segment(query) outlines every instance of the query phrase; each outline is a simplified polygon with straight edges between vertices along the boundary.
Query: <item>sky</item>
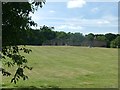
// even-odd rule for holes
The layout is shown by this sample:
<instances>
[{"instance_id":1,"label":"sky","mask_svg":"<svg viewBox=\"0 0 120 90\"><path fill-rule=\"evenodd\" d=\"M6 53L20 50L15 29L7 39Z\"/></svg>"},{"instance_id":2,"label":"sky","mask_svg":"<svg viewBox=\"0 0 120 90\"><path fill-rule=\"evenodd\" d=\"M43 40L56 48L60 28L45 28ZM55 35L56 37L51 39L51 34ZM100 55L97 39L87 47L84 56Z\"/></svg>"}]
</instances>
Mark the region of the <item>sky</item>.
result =
<instances>
[{"instance_id":1,"label":"sky","mask_svg":"<svg viewBox=\"0 0 120 90\"><path fill-rule=\"evenodd\" d=\"M39 8L34 14L30 14L31 17L32 15L32 20L33 20L39 25L36 27L31 27L34 28L39 29L41 25L42 26L45 25L50 27L54 27L55 28L54 31L58 31L71 32L73 33L78 32L85 34L92 33L97 34L114 33L118 33L118 4L117 0L106 0L106 3L105 0L104 0L100 2L100 0L67 0L63 1L57 0L60 2L55 2L54 0L50 2L47 2L47 0L46 1L46 4L42 7L44 8ZM107 2L108 1L110 2Z\"/></svg>"}]
</instances>

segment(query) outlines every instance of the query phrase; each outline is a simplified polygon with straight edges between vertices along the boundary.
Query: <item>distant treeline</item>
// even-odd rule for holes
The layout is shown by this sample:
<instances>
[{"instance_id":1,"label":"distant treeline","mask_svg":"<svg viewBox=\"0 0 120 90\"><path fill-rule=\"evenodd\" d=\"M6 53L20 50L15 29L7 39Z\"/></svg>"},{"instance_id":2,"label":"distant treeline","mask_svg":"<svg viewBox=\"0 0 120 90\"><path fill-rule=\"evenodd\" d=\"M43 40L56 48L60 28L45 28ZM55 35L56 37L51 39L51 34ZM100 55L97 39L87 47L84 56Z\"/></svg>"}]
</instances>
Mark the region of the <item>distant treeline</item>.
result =
<instances>
[{"instance_id":1,"label":"distant treeline","mask_svg":"<svg viewBox=\"0 0 120 90\"><path fill-rule=\"evenodd\" d=\"M120 46L120 34L114 34L110 33L104 34L96 34L90 33L86 35L84 35L81 33L73 33L69 32L67 33L62 31L58 32L59 31L53 31L54 27L50 27L43 25L45 26L40 27L40 29L32 29L28 31L30 32L25 35L23 35L22 39L25 41L21 44L30 45L57 45L55 46L59 45L74 46L83 46L98 47L106 47L119 48Z\"/></svg>"}]
</instances>

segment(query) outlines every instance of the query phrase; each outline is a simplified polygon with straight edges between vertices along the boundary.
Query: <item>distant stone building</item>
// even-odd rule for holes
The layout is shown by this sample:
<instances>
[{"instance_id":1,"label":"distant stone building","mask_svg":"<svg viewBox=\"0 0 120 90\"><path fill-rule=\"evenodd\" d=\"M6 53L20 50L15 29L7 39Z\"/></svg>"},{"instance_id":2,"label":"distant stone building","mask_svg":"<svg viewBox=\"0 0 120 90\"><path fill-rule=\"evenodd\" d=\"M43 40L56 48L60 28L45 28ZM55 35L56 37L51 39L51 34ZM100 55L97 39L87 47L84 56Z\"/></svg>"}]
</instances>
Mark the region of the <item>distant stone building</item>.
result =
<instances>
[{"instance_id":1,"label":"distant stone building","mask_svg":"<svg viewBox=\"0 0 120 90\"><path fill-rule=\"evenodd\" d=\"M82 46L90 46L91 45L93 47L106 47L107 46L107 42L105 41L94 40L92 41L84 40L81 45Z\"/></svg>"},{"instance_id":2,"label":"distant stone building","mask_svg":"<svg viewBox=\"0 0 120 90\"><path fill-rule=\"evenodd\" d=\"M43 43L43 45L51 45L60 46L67 45L67 44L66 40L60 39L52 39L54 40L50 40Z\"/></svg>"},{"instance_id":3,"label":"distant stone building","mask_svg":"<svg viewBox=\"0 0 120 90\"><path fill-rule=\"evenodd\" d=\"M108 44L104 41L93 40L93 41L84 40L83 42L76 42L64 39L52 39L54 40L50 40L43 43L42 45L46 45L59 46L65 46L63 45L68 46L89 46L92 47L90 46L95 47L106 47L107 45Z\"/></svg>"}]
</instances>

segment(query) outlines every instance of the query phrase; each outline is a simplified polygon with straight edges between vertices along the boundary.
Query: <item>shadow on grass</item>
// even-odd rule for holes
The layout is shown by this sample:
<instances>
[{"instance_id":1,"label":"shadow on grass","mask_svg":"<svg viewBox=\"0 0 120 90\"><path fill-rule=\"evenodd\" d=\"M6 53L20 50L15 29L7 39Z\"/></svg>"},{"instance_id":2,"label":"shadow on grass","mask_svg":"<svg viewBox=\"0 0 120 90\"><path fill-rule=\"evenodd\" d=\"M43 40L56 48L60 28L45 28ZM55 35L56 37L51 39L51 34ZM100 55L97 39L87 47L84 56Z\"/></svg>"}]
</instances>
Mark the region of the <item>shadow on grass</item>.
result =
<instances>
[{"instance_id":1,"label":"shadow on grass","mask_svg":"<svg viewBox=\"0 0 120 90\"><path fill-rule=\"evenodd\" d=\"M0 90L120 90L117 88L41 88L31 87L28 87L24 88L5 88Z\"/></svg>"},{"instance_id":2,"label":"shadow on grass","mask_svg":"<svg viewBox=\"0 0 120 90\"><path fill-rule=\"evenodd\" d=\"M38 88L34 86L32 86L26 87L28 86L24 87L17 87L16 85L16 88L3 88L0 90L60 90L62 89L56 86L51 86L47 87L41 86Z\"/></svg>"},{"instance_id":3,"label":"shadow on grass","mask_svg":"<svg viewBox=\"0 0 120 90\"><path fill-rule=\"evenodd\" d=\"M26 87L20 86L22 87L18 86L15 86L15 88L3 88L1 89L0 87L0 90L120 90L119 88L61 88L57 86L42 86L38 87L32 86L24 86Z\"/></svg>"}]
</instances>

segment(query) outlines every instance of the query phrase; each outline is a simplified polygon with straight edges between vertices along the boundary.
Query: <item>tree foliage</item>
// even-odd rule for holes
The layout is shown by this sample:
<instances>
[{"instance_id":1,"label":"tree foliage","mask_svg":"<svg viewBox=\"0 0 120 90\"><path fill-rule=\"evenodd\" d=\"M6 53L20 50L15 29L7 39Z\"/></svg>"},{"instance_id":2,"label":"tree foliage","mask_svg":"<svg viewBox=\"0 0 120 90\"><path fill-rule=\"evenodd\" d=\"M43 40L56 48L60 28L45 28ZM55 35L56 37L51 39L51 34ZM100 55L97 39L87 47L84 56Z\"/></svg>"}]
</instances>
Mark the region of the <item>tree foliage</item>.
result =
<instances>
[{"instance_id":1,"label":"tree foliage","mask_svg":"<svg viewBox=\"0 0 120 90\"><path fill-rule=\"evenodd\" d=\"M110 46L113 48L120 48L120 36L118 36L112 41L111 42Z\"/></svg>"},{"instance_id":2,"label":"tree foliage","mask_svg":"<svg viewBox=\"0 0 120 90\"><path fill-rule=\"evenodd\" d=\"M31 29L31 34L28 36L26 36L26 42L28 42L24 44L31 45L63 45L78 46L82 46L82 45L92 47L94 46L109 47L111 42L114 39L110 39L114 37L115 39L118 35L119 37L119 34L112 34L108 33L104 35L105 34L96 34L90 33L84 36L82 33L73 33L69 32L67 33L63 31L54 31L54 27L50 27L43 25L45 26L41 26L40 29ZM109 44L108 42L109 40ZM85 44L86 42L86 45ZM101 45L98 45L99 44Z\"/></svg>"},{"instance_id":3,"label":"tree foliage","mask_svg":"<svg viewBox=\"0 0 120 90\"><path fill-rule=\"evenodd\" d=\"M110 46L111 41L115 39L116 37L116 35L111 33L109 33L105 34L105 35L107 43L107 47L111 47Z\"/></svg>"},{"instance_id":4,"label":"tree foliage","mask_svg":"<svg viewBox=\"0 0 120 90\"><path fill-rule=\"evenodd\" d=\"M86 37L89 41L89 47L92 47L93 46L94 34L93 33L89 33Z\"/></svg>"},{"instance_id":5,"label":"tree foliage","mask_svg":"<svg viewBox=\"0 0 120 90\"><path fill-rule=\"evenodd\" d=\"M94 34L92 33L90 33L87 35L87 39L91 41L94 40Z\"/></svg>"},{"instance_id":6,"label":"tree foliage","mask_svg":"<svg viewBox=\"0 0 120 90\"><path fill-rule=\"evenodd\" d=\"M96 36L95 34L95 39L101 41L106 41L106 39L105 35L97 34Z\"/></svg>"},{"instance_id":7,"label":"tree foliage","mask_svg":"<svg viewBox=\"0 0 120 90\"><path fill-rule=\"evenodd\" d=\"M17 66L17 68L15 72L14 76L11 81L12 82L16 83L16 82L20 77L24 80L28 78L25 74L24 76L24 69L26 68L31 70L32 68L28 66L27 65L28 60L22 55L21 56L20 52L28 53L28 55L31 51L32 50L28 49L24 46L19 46L17 45L25 44L25 38L20 36L29 36L30 26L36 26L37 24L33 21L32 21L30 16L29 15L31 12L34 13L36 9L37 11L38 6L42 7L43 3L45 3L45 0L44 0L40 2L34 2L34 1L30 3L31 2L3 2L2 5L2 50L1 54L3 59L2 60L3 64L9 66L7 67ZM11 73L3 68L0 69L1 70L3 75L7 76L11 75Z\"/></svg>"}]
</instances>

